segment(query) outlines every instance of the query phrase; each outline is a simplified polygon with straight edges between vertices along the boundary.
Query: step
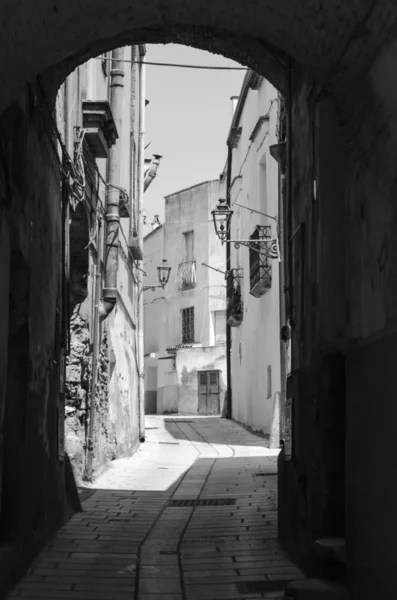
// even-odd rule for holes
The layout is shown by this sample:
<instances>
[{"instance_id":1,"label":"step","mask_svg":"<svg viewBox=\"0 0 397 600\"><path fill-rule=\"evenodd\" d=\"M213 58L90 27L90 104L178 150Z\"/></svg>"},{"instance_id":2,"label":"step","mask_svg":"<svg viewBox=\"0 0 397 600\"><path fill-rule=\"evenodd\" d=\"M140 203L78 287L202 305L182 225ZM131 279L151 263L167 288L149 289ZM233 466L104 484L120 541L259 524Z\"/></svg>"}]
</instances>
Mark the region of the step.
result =
<instances>
[{"instance_id":1,"label":"step","mask_svg":"<svg viewBox=\"0 0 397 600\"><path fill-rule=\"evenodd\" d=\"M293 600L349 600L349 595L346 589L338 584L322 579L304 579L291 582L286 586L285 595Z\"/></svg>"},{"instance_id":2,"label":"step","mask_svg":"<svg viewBox=\"0 0 397 600\"><path fill-rule=\"evenodd\" d=\"M314 542L314 549L317 554L322 557L337 562L346 563L346 557L345 538L341 537L332 537L328 538L323 538L319 539Z\"/></svg>"}]
</instances>

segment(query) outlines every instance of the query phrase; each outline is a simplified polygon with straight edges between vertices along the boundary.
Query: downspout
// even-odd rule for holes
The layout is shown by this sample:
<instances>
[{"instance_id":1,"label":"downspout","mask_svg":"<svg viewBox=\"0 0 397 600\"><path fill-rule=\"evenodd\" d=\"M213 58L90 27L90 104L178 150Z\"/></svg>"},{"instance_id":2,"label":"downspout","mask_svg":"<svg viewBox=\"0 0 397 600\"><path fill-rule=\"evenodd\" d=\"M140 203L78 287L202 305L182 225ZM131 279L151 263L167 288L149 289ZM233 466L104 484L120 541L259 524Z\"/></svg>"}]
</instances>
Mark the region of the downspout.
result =
<instances>
[{"instance_id":1,"label":"downspout","mask_svg":"<svg viewBox=\"0 0 397 600\"><path fill-rule=\"evenodd\" d=\"M94 446L95 401L96 397L99 345L100 312L102 283L101 278L101 260L103 249L103 241L101 219L97 216L98 222L97 245L97 256L94 273L95 280L94 297L93 334L93 346L92 357L90 401L90 414L89 427L87 439L87 457L84 475L84 479L88 481L92 481L92 469Z\"/></svg>"},{"instance_id":2,"label":"downspout","mask_svg":"<svg viewBox=\"0 0 397 600\"><path fill-rule=\"evenodd\" d=\"M287 323L285 295L285 265L286 249L284 225L285 198L286 194L285 185L285 171L279 164L278 207L278 238L281 242L282 255L279 264L279 290L280 334L280 377L281 381L280 390L280 442L284 439L285 431L285 414L286 392L287 370L287 350L286 346L287 340L285 334L282 333L287 331L286 321Z\"/></svg>"},{"instance_id":3,"label":"downspout","mask_svg":"<svg viewBox=\"0 0 397 600\"><path fill-rule=\"evenodd\" d=\"M144 48L140 48L139 77L139 131L138 154L138 187L137 218L138 239L139 247L143 249L143 201L145 170L144 152L145 134L145 69L144 58L146 51ZM139 413L139 437L141 442L145 442L145 409L144 386L144 318L143 295L143 260L139 260L138 281L138 332L137 336L138 346L138 374L139 382L138 391Z\"/></svg>"},{"instance_id":4,"label":"downspout","mask_svg":"<svg viewBox=\"0 0 397 600\"><path fill-rule=\"evenodd\" d=\"M129 235L129 239L132 239L136 234L135 195L134 183L135 179L135 162L136 156L135 137L135 93L136 89L135 72L135 63L134 65L135 58L136 46L131 46L131 71L130 94L130 154L129 158L130 168L129 186L130 208Z\"/></svg>"},{"instance_id":5,"label":"downspout","mask_svg":"<svg viewBox=\"0 0 397 600\"><path fill-rule=\"evenodd\" d=\"M232 388L231 365L231 326L227 321L226 326L226 359L227 381L227 412L226 417L231 420L232 416ZM230 206L230 192L231 182L232 160L232 148L228 145L227 170L226 184L227 188L227 202ZM230 243L226 243L226 272L229 273L231 269L231 252ZM227 230L227 240L230 240L230 224ZM226 296L226 301L228 305L230 299ZM226 285L226 290L229 288Z\"/></svg>"},{"instance_id":6,"label":"downspout","mask_svg":"<svg viewBox=\"0 0 397 600\"><path fill-rule=\"evenodd\" d=\"M292 168L292 75L291 60L289 60L287 98L287 188L285 214L287 218L287 234L286 239L288 239L288 283L287 287L288 295L288 316L292 330L294 323L293 287L292 258L292 250L293 246L292 233L292 195L293 191Z\"/></svg>"},{"instance_id":7,"label":"downspout","mask_svg":"<svg viewBox=\"0 0 397 600\"><path fill-rule=\"evenodd\" d=\"M119 136L114 145L110 147L108 166L108 181L109 185L106 191L106 213L105 217L107 226L106 231L105 285L103 291L103 298L100 308L100 320L107 318L114 308L118 297L117 282L119 247L119 234L120 218L119 213L120 191L113 186L120 186L120 162L123 96L124 80L124 48L119 48L112 51L112 68L110 72L110 79L111 97L110 102L111 110Z\"/></svg>"}]
</instances>

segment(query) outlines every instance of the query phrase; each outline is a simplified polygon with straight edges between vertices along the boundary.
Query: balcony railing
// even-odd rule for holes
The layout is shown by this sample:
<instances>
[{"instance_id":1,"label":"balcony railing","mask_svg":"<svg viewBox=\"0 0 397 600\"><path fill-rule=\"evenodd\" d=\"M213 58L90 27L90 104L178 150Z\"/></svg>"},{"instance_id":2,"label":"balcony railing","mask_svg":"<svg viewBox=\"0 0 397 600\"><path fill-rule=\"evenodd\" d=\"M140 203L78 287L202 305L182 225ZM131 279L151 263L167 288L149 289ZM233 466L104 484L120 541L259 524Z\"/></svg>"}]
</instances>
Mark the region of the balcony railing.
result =
<instances>
[{"instance_id":1,"label":"balcony railing","mask_svg":"<svg viewBox=\"0 0 397 600\"><path fill-rule=\"evenodd\" d=\"M179 289L184 290L194 288L196 285L196 261L190 261L179 264L178 269L177 278L177 282Z\"/></svg>"},{"instance_id":2,"label":"balcony railing","mask_svg":"<svg viewBox=\"0 0 397 600\"><path fill-rule=\"evenodd\" d=\"M241 295L241 289L240 280L242 273L242 269L233 269L228 273L227 280L227 321L230 326L234 327L238 327L241 323L243 319L243 303Z\"/></svg>"},{"instance_id":3,"label":"balcony railing","mask_svg":"<svg viewBox=\"0 0 397 600\"><path fill-rule=\"evenodd\" d=\"M250 249L249 253L250 267L250 294L257 298L261 297L271 289L272 278L271 275L271 263L267 255L263 255L260 251L260 245L254 243ZM270 226L257 226L254 232L250 237L253 242L261 240L271 239L270 230Z\"/></svg>"}]
</instances>

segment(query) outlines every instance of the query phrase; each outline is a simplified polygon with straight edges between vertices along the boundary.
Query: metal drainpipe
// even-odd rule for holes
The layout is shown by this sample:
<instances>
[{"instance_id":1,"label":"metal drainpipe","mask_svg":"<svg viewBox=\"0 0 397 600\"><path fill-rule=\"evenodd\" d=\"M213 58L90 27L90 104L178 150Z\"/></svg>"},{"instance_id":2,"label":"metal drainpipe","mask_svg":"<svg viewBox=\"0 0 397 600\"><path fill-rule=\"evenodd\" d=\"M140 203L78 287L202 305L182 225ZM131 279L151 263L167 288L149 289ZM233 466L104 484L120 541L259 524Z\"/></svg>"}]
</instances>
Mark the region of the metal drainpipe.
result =
<instances>
[{"instance_id":1,"label":"metal drainpipe","mask_svg":"<svg viewBox=\"0 0 397 600\"><path fill-rule=\"evenodd\" d=\"M278 237L281 242L282 253L281 260L279 264L279 295L280 329L286 325L285 281L285 250L286 246L285 242L284 219L285 195L285 175L281 173L281 168L279 165L279 182ZM284 421L285 412L286 392L287 366L287 358L286 343L280 335L280 376L281 380L280 391L280 442L284 437L285 428Z\"/></svg>"},{"instance_id":2,"label":"metal drainpipe","mask_svg":"<svg viewBox=\"0 0 397 600\"><path fill-rule=\"evenodd\" d=\"M139 66L139 91L140 95L139 104L139 133L138 156L138 217L137 222L139 247L143 249L143 200L145 171L144 150L145 128L145 74L144 53L141 51ZM138 280L138 333L137 337L138 345L138 367L139 387L138 391L139 409L139 435L141 443L145 441L145 409L144 386L144 319L143 296L143 260L139 261Z\"/></svg>"},{"instance_id":3,"label":"metal drainpipe","mask_svg":"<svg viewBox=\"0 0 397 600\"><path fill-rule=\"evenodd\" d=\"M226 357L227 379L227 418L232 419L232 388L231 365L231 327L229 323L226 323ZM227 202L230 203L231 169L232 171L232 150L229 145L228 149L227 168L227 178L226 182L227 190ZM230 243L226 243L226 269L228 274L231 269L231 254ZM227 231L227 240L230 240L230 224ZM230 298L226 297L227 304Z\"/></svg>"},{"instance_id":4,"label":"metal drainpipe","mask_svg":"<svg viewBox=\"0 0 397 600\"><path fill-rule=\"evenodd\" d=\"M130 96L130 175L129 184L130 206L129 238L132 239L136 234L136 229L135 198L135 167L136 157L135 132L134 125L135 127L135 95L136 91L135 70L135 64L134 64L136 57L136 46L131 46L131 73Z\"/></svg>"},{"instance_id":5,"label":"metal drainpipe","mask_svg":"<svg viewBox=\"0 0 397 600\"><path fill-rule=\"evenodd\" d=\"M287 227L288 230L286 238L288 241L288 298L288 316L291 328L293 327L294 316L293 293L292 253L292 246L293 242L291 237L293 232L292 229L292 194L293 190L292 169L292 76L291 59L289 62L288 77L287 108L288 112L287 119L287 184L286 205Z\"/></svg>"},{"instance_id":6,"label":"metal drainpipe","mask_svg":"<svg viewBox=\"0 0 397 600\"><path fill-rule=\"evenodd\" d=\"M94 445L94 422L97 378L99 347L100 308L102 283L101 278L101 260L103 249L103 239L102 232L101 221L98 217L98 238L97 257L94 274L95 279L94 298L93 333L93 342L92 363L91 376L90 415L88 436L87 445L87 457L84 475L84 479L88 481L92 481L92 468Z\"/></svg>"},{"instance_id":7,"label":"metal drainpipe","mask_svg":"<svg viewBox=\"0 0 397 600\"><path fill-rule=\"evenodd\" d=\"M123 65L124 49L120 48L112 51L112 67L110 73L111 103L111 110L119 136L114 145L110 148L108 166L108 181L110 185L106 191L106 213L105 217L107 225L106 238L105 283L103 291L103 300L100 307L100 321L104 320L114 309L118 296L117 281L119 246L119 234L120 218L119 213L120 191L112 186L120 186L120 163L123 97L124 79L125 74Z\"/></svg>"}]
</instances>

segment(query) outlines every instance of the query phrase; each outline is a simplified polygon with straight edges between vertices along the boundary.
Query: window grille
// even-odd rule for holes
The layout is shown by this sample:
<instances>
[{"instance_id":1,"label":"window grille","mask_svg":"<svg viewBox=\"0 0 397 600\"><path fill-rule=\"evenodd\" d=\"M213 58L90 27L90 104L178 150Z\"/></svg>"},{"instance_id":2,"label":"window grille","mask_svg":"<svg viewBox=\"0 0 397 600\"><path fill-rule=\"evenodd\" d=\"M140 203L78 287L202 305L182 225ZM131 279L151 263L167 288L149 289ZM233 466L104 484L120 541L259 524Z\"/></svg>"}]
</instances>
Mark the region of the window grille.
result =
<instances>
[{"instance_id":1,"label":"window grille","mask_svg":"<svg viewBox=\"0 0 397 600\"><path fill-rule=\"evenodd\" d=\"M182 309L182 343L185 344L194 343L195 334L194 329L194 307L190 307L188 308Z\"/></svg>"}]
</instances>

